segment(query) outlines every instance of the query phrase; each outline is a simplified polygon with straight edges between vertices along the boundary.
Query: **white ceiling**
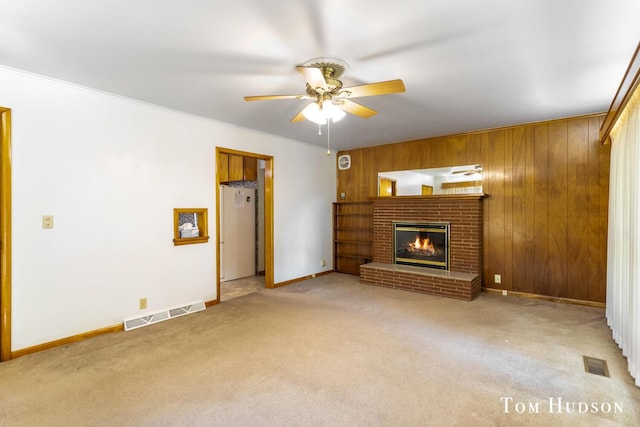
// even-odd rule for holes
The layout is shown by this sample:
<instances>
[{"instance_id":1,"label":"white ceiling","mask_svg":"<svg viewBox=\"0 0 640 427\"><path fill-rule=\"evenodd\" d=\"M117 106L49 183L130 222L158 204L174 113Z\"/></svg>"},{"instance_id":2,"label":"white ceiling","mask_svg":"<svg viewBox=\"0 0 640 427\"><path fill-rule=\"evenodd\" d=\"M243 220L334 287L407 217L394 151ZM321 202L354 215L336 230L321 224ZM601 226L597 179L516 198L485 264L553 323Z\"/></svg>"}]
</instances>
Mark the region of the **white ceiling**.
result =
<instances>
[{"instance_id":1,"label":"white ceiling","mask_svg":"<svg viewBox=\"0 0 640 427\"><path fill-rule=\"evenodd\" d=\"M606 111L640 39L640 1L636 0L269 0L56 0L0 0L0 64L163 106L326 147L327 140L312 122L288 123L310 101L294 100L244 102L243 95L304 94L305 82L294 66L316 57L338 57L351 66L342 79L346 86L403 78L406 93L362 98L355 100L380 112L369 120L350 115L331 127L331 148L345 149Z\"/></svg>"}]
</instances>

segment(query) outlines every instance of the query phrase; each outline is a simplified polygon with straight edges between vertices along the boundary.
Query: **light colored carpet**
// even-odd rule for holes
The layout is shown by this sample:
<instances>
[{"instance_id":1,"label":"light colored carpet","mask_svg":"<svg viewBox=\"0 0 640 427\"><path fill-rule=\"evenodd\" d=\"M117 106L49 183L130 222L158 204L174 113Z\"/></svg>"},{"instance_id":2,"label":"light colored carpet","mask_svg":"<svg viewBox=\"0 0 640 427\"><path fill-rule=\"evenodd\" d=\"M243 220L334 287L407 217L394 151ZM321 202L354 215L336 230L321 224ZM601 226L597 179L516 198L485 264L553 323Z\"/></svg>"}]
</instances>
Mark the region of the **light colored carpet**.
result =
<instances>
[{"instance_id":1,"label":"light colored carpet","mask_svg":"<svg viewBox=\"0 0 640 427\"><path fill-rule=\"evenodd\" d=\"M272 290L268 289L223 302L201 312L132 331L105 335L0 364L0 426L417 426L606 425L635 425L640 415L640 392L628 375L624 358L613 342L601 309L483 294L472 303L362 285L358 277L335 273ZM584 373L582 355L608 360L611 378ZM566 413L570 408L554 406L557 401L576 402L575 411L580 409L579 401L600 409L612 406L610 413ZM505 414L505 398L511 398L509 412Z\"/></svg>"}]
</instances>

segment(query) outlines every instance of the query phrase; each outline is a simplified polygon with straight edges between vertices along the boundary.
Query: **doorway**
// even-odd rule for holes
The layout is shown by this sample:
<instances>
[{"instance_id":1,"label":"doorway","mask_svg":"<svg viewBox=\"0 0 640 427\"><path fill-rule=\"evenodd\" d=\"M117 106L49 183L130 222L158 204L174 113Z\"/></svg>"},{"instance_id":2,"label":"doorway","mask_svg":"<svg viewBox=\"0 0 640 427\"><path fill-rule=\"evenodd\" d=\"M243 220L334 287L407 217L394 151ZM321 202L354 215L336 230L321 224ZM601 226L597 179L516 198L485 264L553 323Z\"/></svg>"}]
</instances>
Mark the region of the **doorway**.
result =
<instances>
[{"instance_id":1,"label":"doorway","mask_svg":"<svg viewBox=\"0 0 640 427\"><path fill-rule=\"evenodd\" d=\"M378 196L382 197L391 196L396 196L396 180L383 177L380 177L379 184L379 192Z\"/></svg>"},{"instance_id":2,"label":"doorway","mask_svg":"<svg viewBox=\"0 0 640 427\"><path fill-rule=\"evenodd\" d=\"M0 107L0 361L6 361L11 359L11 155L11 109Z\"/></svg>"},{"instance_id":3,"label":"doorway","mask_svg":"<svg viewBox=\"0 0 640 427\"><path fill-rule=\"evenodd\" d=\"M257 182L257 196L264 205L259 204L257 212L257 227L256 235L260 237L256 255L260 263L256 267L256 272L261 274L244 279L239 279L234 293L238 295L249 293L258 288L274 288L273 249L273 157L260 154L216 147L216 236L217 248L216 252L217 302L221 302L221 292L225 291L230 294L229 288L235 285L227 281L221 287L221 269L222 265L221 254L221 201L222 195L221 184L236 181L241 181L245 178L247 173L253 174L254 167L257 171L255 178L251 176L249 180ZM243 163L247 165L244 178L242 171L238 170Z\"/></svg>"}]
</instances>

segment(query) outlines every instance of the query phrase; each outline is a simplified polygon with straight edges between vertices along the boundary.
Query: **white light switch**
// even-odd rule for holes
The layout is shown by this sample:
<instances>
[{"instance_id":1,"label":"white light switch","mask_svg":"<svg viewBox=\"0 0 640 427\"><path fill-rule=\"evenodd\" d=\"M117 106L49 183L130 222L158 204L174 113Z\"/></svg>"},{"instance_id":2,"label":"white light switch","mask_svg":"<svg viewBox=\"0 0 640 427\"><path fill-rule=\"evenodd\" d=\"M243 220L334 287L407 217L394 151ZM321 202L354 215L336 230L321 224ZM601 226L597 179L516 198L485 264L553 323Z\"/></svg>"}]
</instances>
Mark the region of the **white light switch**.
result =
<instances>
[{"instance_id":1,"label":"white light switch","mask_svg":"<svg viewBox=\"0 0 640 427\"><path fill-rule=\"evenodd\" d=\"M53 229L54 227L54 217L51 215L46 215L42 217L42 228L45 229Z\"/></svg>"},{"instance_id":2,"label":"white light switch","mask_svg":"<svg viewBox=\"0 0 640 427\"><path fill-rule=\"evenodd\" d=\"M494 283L496 284L500 284L501 282L501 275L499 274L495 274L494 277Z\"/></svg>"}]
</instances>

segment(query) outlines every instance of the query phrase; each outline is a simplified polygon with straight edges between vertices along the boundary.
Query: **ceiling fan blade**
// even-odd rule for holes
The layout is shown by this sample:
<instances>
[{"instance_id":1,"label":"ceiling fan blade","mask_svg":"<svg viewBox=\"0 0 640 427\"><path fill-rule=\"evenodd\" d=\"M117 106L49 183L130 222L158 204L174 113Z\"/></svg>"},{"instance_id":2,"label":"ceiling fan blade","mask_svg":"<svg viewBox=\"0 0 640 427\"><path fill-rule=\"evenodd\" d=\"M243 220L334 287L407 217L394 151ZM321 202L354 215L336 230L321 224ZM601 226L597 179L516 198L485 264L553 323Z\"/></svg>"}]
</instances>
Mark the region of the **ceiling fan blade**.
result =
<instances>
[{"instance_id":1,"label":"ceiling fan blade","mask_svg":"<svg viewBox=\"0 0 640 427\"><path fill-rule=\"evenodd\" d=\"M319 88L326 92L329 90L322 72L318 67L297 66L296 68L304 77L306 81L310 86L312 88L316 90Z\"/></svg>"},{"instance_id":2,"label":"ceiling fan blade","mask_svg":"<svg viewBox=\"0 0 640 427\"><path fill-rule=\"evenodd\" d=\"M310 99L310 97L306 95L266 95L264 96L245 96L244 99L246 101L272 100L285 99Z\"/></svg>"},{"instance_id":3,"label":"ceiling fan blade","mask_svg":"<svg viewBox=\"0 0 640 427\"><path fill-rule=\"evenodd\" d=\"M400 93L406 91L403 81L400 79L387 81L343 88L338 96L351 98L367 96L373 96L396 93Z\"/></svg>"},{"instance_id":4,"label":"ceiling fan blade","mask_svg":"<svg viewBox=\"0 0 640 427\"><path fill-rule=\"evenodd\" d=\"M300 122L305 120L305 116L303 114L303 109L293 118L292 118L290 122L293 123Z\"/></svg>"},{"instance_id":5,"label":"ceiling fan blade","mask_svg":"<svg viewBox=\"0 0 640 427\"><path fill-rule=\"evenodd\" d=\"M347 112L358 116L364 118L368 118L372 116L377 114L377 111L370 108L349 100L341 99L342 100L336 101L340 107L342 109Z\"/></svg>"},{"instance_id":6,"label":"ceiling fan blade","mask_svg":"<svg viewBox=\"0 0 640 427\"><path fill-rule=\"evenodd\" d=\"M453 175L457 174L472 175L479 173L482 173L482 167L478 165L474 165L473 167L465 169L461 169L452 171L451 174Z\"/></svg>"}]
</instances>

